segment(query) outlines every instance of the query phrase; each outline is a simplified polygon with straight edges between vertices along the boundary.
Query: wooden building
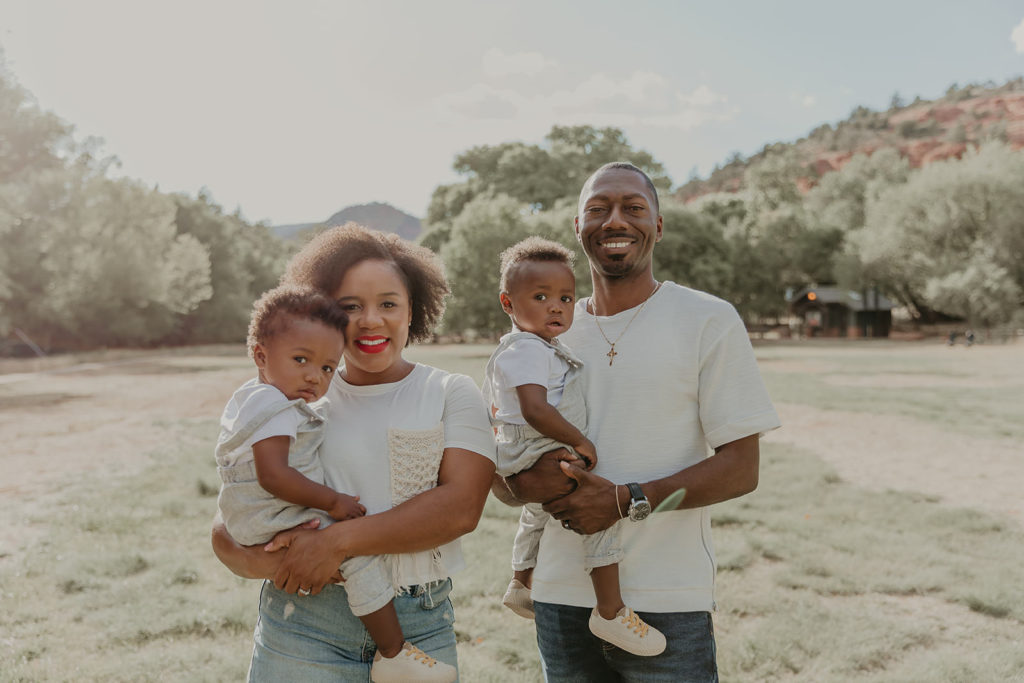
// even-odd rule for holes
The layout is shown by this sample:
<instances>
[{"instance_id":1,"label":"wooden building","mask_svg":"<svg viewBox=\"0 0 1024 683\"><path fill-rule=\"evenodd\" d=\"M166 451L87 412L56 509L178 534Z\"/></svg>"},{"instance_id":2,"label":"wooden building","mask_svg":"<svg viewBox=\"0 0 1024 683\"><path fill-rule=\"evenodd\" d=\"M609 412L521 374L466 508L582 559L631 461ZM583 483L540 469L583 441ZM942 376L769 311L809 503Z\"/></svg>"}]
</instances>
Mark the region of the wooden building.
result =
<instances>
[{"instance_id":1,"label":"wooden building","mask_svg":"<svg viewBox=\"0 0 1024 683\"><path fill-rule=\"evenodd\" d=\"M790 301L790 311L801 320L803 334L810 337L888 337L891 327L893 302L875 289L860 292L845 290L832 286L808 286L795 293Z\"/></svg>"}]
</instances>

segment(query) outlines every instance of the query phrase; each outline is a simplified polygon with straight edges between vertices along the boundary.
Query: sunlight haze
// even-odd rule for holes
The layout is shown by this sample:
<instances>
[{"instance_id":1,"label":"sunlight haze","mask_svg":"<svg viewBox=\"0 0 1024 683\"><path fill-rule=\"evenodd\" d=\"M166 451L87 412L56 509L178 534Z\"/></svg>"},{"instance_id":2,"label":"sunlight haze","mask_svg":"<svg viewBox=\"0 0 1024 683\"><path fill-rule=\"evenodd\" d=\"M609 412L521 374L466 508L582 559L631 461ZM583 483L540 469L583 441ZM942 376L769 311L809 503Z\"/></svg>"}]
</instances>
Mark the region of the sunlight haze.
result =
<instances>
[{"instance_id":1,"label":"sunlight haze","mask_svg":"<svg viewBox=\"0 0 1024 683\"><path fill-rule=\"evenodd\" d=\"M193 195L204 186L229 212L239 208L249 220L280 224L322 220L347 205L383 200L422 218L436 185L458 179L451 166L456 154L477 145L516 141L539 144L553 124L621 127L634 146L652 152L678 186L694 172L704 175L735 152L748 156L769 142L799 139L821 123L841 120L857 105L884 109L892 96L938 98L953 83L1001 81L1024 73L1024 6L1007 0L977 3L868 2L838 7L814 2L698 4L653 2L391 3L333 2L75 2L0 0L0 41L7 67L39 103L75 126L78 138L102 137L105 153L120 158L119 173Z\"/></svg>"}]
</instances>

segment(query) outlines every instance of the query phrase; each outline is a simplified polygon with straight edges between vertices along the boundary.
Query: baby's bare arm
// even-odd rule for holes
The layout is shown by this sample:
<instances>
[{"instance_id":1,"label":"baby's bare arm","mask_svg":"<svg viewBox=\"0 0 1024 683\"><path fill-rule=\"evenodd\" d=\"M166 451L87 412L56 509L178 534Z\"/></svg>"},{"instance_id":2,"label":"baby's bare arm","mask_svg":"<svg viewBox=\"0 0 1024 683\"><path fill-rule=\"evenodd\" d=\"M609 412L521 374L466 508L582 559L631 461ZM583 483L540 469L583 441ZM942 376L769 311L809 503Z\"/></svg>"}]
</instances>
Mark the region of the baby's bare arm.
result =
<instances>
[{"instance_id":1,"label":"baby's bare arm","mask_svg":"<svg viewBox=\"0 0 1024 683\"><path fill-rule=\"evenodd\" d=\"M528 384L515 387L523 418L536 430L547 437L571 446L586 459L585 469L592 469L596 462L597 457L595 447L579 429L573 425L553 406L547 400L547 388L536 384Z\"/></svg>"},{"instance_id":2,"label":"baby's bare arm","mask_svg":"<svg viewBox=\"0 0 1024 683\"><path fill-rule=\"evenodd\" d=\"M337 492L328 487L310 480L288 464L290 440L288 436L281 435L262 440L252 445L258 481L262 488L276 497L291 503L325 511L335 519L347 519L365 514L365 508L358 503L358 498Z\"/></svg>"}]
</instances>

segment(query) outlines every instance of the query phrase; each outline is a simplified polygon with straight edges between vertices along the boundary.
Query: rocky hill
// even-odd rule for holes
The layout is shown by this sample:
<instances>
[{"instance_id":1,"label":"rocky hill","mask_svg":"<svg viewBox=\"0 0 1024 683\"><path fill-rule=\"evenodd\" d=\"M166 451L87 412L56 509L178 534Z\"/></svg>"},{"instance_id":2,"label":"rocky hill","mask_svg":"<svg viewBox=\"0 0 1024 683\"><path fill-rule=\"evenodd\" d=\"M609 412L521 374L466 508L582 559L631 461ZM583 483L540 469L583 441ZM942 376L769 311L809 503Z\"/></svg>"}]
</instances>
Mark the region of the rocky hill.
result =
<instances>
[{"instance_id":1,"label":"rocky hill","mask_svg":"<svg viewBox=\"0 0 1024 683\"><path fill-rule=\"evenodd\" d=\"M779 153L793 153L808 173L800 182L803 190L813 186L821 175L840 168L857 153L869 154L883 147L894 147L916 167L951 157L959 158L968 147L992 138L1003 139L1015 149L1024 148L1024 78L1016 78L1001 86L985 85L951 86L943 97L929 102L918 98L908 105L901 103L896 95L888 111L877 112L863 107L856 108L847 119L834 125L827 123L815 129L806 137L791 143L774 143L748 158L736 155L721 166L716 166L708 178L691 180L677 188L673 194L686 202L708 193L737 191L742 187L746 171L768 155Z\"/></svg>"},{"instance_id":2,"label":"rocky hill","mask_svg":"<svg viewBox=\"0 0 1024 683\"><path fill-rule=\"evenodd\" d=\"M380 231L395 233L406 239L415 240L419 237L422 227L419 219L384 202L372 202L372 203L350 206L339 211L321 223L308 223L273 226L272 231L282 239L294 239L305 231L316 228L331 227L352 221Z\"/></svg>"}]
</instances>

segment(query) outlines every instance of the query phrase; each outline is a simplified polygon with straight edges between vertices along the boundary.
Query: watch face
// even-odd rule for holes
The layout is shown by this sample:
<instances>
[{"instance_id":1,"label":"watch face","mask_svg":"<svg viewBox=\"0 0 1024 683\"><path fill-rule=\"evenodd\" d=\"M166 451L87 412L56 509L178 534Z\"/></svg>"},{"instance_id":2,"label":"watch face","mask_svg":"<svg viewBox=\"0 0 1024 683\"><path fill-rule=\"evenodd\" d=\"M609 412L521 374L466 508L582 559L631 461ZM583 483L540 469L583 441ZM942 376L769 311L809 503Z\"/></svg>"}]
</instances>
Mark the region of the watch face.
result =
<instances>
[{"instance_id":1,"label":"watch face","mask_svg":"<svg viewBox=\"0 0 1024 683\"><path fill-rule=\"evenodd\" d=\"M649 502L645 499L637 501L638 500L632 500L629 510L629 518L633 521L641 521L650 515L652 510Z\"/></svg>"}]
</instances>

